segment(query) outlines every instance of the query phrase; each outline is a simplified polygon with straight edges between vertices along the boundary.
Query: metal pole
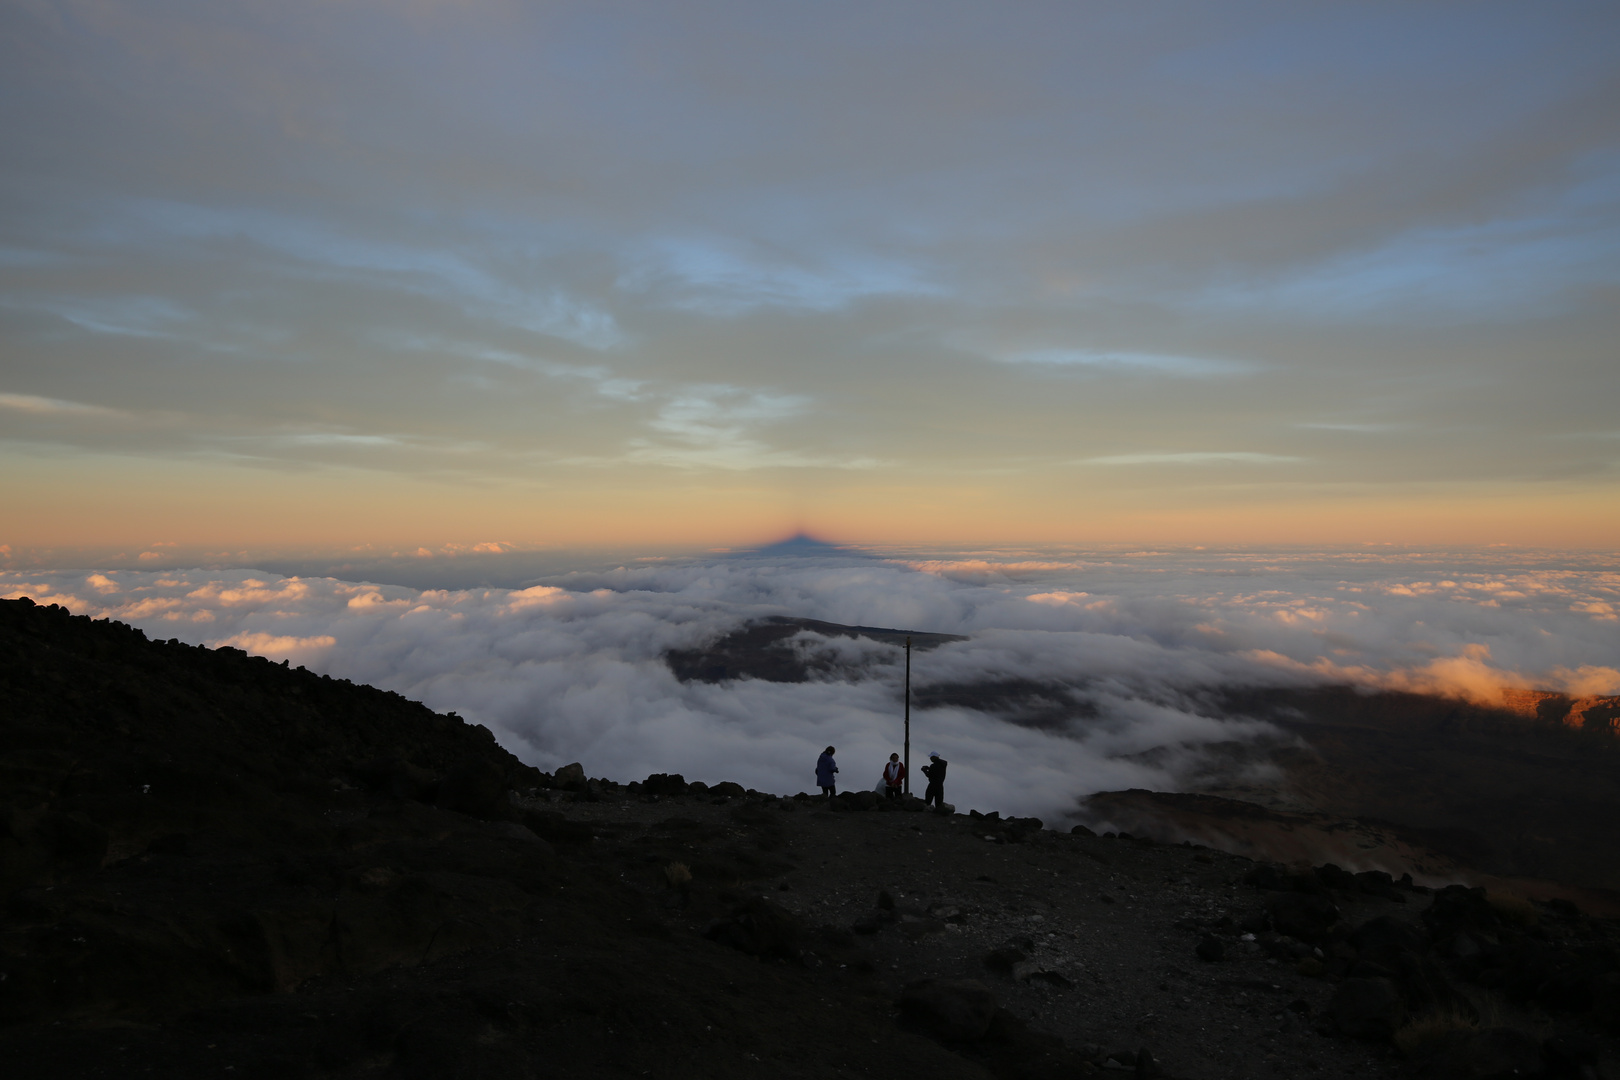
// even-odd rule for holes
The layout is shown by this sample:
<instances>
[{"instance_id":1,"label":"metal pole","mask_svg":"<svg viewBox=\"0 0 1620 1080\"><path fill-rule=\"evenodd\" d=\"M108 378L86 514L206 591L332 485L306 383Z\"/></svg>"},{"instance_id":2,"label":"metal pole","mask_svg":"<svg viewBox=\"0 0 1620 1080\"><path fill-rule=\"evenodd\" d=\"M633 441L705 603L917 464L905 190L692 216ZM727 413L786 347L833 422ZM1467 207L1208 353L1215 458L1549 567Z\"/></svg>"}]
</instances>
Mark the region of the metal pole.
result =
<instances>
[{"instance_id":1,"label":"metal pole","mask_svg":"<svg viewBox=\"0 0 1620 1080\"><path fill-rule=\"evenodd\" d=\"M904 739L904 765L905 769L904 792L909 795L911 774L909 748L910 750L910 699L911 665L911 639L908 635L905 642L906 659L905 664Z\"/></svg>"}]
</instances>

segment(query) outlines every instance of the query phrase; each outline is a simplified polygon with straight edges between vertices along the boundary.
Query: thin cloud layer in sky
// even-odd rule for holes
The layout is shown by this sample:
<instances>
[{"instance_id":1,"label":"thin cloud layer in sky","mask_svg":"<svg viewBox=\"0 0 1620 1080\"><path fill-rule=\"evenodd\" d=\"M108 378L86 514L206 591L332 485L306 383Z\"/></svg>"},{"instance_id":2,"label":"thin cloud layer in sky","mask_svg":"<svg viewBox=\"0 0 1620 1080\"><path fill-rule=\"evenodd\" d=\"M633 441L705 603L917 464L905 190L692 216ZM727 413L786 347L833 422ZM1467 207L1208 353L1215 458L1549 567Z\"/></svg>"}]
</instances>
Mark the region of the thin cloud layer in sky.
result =
<instances>
[{"instance_id":1,"label":"thin cloud layer in sky","mask_svg":"<svg viewBox=\"0 0 1620 1080\"><path fill-rule=\"evenodd\" d=\"M802 527L863 541L1403 542L1604 546L1620 526L1620 301L1620 9L1609 3L854 4L418 2L18 0L0 15L0 500L0 537L15 565L73 562L64 549L138 552L158 542L236 550L456 544L738 544Z\"/></svg>"},{"instance_id":2,"label":"thin cloud layer in sky","mask_svg":"<svg viewBox=\"0 0 1620 1080\"><path fill-rule=\"evenodd\" d=\"M579 759L591 774L630 780L663 770L787 793L810 788L818 750L837 745L846 787L869 787L900 740L901 654L892 644L805 635L799 646L827 664L809 683L680 684L663 658L669 650L705 646L752 619L780 614L969 636L915 656L914 761L937 749L952 762L949 794L959 805L1063 819L1091 792L1131 787L1173 790L1232 773L1219 745L1280 737L1267 725L1222 712L1211 693L1223 687L1349 684L1431 692L1499 704L1503 688L1547 688L1583 695L1620 693L1620 574L1600 558L1531 562L1475 556L1121 555L977 552L881 559L857 554L725 556L577 572L519 589L422 589L238 571L0 571L0 594L60 603L78 613L129 621L155 638L232 647L394 690L486 725L517 755L547 769ZM1011 681L1039 684L1060 707L1040 725L966 706L920 707L930 689Z\"/></svg>"}]
</instances>

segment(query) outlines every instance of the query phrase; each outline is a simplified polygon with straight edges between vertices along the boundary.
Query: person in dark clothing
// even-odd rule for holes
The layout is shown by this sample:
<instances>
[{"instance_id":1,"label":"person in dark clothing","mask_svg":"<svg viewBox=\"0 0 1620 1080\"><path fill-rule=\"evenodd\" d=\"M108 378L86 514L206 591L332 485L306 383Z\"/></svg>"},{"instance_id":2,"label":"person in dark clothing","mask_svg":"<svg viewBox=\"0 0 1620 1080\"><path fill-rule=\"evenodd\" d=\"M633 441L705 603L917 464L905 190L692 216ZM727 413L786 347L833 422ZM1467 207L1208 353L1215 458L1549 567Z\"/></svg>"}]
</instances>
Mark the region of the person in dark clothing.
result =
<instances>
[{"instance_id":1,"label":"person in dark clothing","mask_svg":"<svg viewBox=\"0 0 1620 1080\"><path fill-rule=\"evenodd\" d=\"M924 799L926 804L938 807L944 803L943 786L948 764L936 751L929 754L930 763L921 767L921 771L928 779Z\"/></svg>"},{"instance_id":2,"label":"person in dark clothing","mask_svg":"<svg viewBox=\"0 0 1620 1080\"><path fill-rule=\"evenodd\" d=\"M835 747L829 745L819 757L816 767L816 779L824 797L830 799L836 794L836 775L839 771L834 758Z\"/></svg>"}]
</instances>

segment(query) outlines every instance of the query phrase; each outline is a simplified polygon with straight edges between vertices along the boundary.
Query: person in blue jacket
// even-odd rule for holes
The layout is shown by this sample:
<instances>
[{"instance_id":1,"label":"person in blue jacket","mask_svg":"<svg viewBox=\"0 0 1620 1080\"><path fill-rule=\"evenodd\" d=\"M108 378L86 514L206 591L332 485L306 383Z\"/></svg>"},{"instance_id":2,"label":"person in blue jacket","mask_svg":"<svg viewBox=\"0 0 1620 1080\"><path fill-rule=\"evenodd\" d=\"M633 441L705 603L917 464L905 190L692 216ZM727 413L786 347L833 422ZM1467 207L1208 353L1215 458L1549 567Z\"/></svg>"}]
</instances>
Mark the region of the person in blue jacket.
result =
<instances>
[{"instance_id":1,"label":"person in blue jacket","mask_svg":"<svg viewBox=\"0 0 1620 1080\"><path fill-rule=\"evenodd\" d=\"M835 747L829 745L818 759L816 766L816 775L817 783L821 789L824 797L830 799L836 794L836 782L835 777L839 770L834 757Z\"/></svg>"}]
</instances>

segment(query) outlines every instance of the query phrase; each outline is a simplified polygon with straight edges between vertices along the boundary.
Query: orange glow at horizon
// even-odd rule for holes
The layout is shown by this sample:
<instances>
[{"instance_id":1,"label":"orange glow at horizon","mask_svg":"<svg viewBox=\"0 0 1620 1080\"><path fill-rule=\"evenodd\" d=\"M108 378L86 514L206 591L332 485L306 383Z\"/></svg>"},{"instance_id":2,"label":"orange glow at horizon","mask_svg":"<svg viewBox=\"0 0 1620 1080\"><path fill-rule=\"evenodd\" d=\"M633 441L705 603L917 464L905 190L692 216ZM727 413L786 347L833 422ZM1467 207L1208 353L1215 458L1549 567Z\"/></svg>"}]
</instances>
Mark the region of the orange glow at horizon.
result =
<instances>
[{"instance_id":1,"label":"orange glow at horizon","mask_svg":"<svg viewBox=\"0 0 1620 1080\"><path fill-rule=\"evenodd\" d=\"M1018 478L998 487L962 484L936 475L901 484L876 476L835 476L820 489L801 483L787 493L742 475L604 477L589 485L454 484L381 473L252 471L216 465L167 463L158 472L131 461L111 461L91 469L50 468L0 481L0 496L11 509L0 528L0 542L13 551L61 548L128 548L131 555L159 544L194 549L410 551L495 542L522 547L756 547L802 532L833 543L930 546L1103 544L1354 547L1360 545L1515 546L1576 549L1612 547L1620 535L1620 505L1584 488L1385 491L1311 494L1251 492L1242 500L1189 490L1073 491L1061 498L1050 478Z\"/></svg>"}]
</instances>

